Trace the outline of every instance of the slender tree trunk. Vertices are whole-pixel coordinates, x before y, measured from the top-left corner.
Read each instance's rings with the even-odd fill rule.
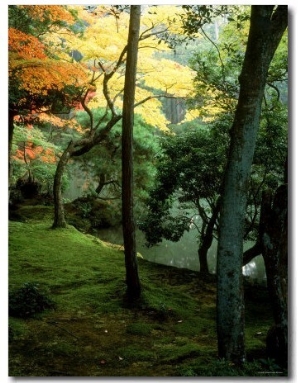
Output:
[[[11,171],[11,153],[13,136],[14,128],[14,118],[15,114],[10,110],[9,109],[9,114],[8,129],[9,133],[8,152],[8,180],[9,194],[9,198],[10,196],[10,189]]]
[[[129,300],[134,300],[140,297],[141,287],[138,272],[138,267],[136,251],[135,224],[134,219],[133,206],[134,202],[133,197],[133,136],[134,114],[134,107],[135,85],[139,35],[141,6],[131,5],[130,12],[130,21],[128,39],[128,45],[126,66],[123,109],[122,132],[122,213],[123,229],[126,275],[127,293]]]
[[[65,228],[67,225],[65,218],[63,203],[62,192],[62,179],[66,165],[67,165],[73,145],[72,140],[61,156],[56,169],[54,180],[53,190],[54,200],[54,221],[52,227],[53,229],[58,228]]]
[[[202,276],[207,276],[209,273],[208,263],[207,258],[207,254],[210,247],[210,245],[208,245],[208,241],[205,240],[207,238],[206,236],[203,242],[204,243],[201,243],[198,249],[198,255],[200,266],[200,278],[204,277]]]
[[[198,254],[200,265],[200,277],[204,276],[209,274],[209,271],[207,257],[208,251],[211,246],[213,239],[213,232],[220,210],[220,198],[219,198],[213,211],[213,213],[207,225],[203,238],[201,238],[201,242],[198,250]]]
[[[13,112],[9,110],[9,127],[9,159],[11,154],[12,143],[14,128],[14,116],[15,116]]]
[[[224,180],[224,192],[222,198],[220,218],[220,229],[218,246],[217,273],[218,278],[217,287],[217,325],[219,357],[224,358],[238,364],[243,363],[245,359],[244,328],[244,305],[242,272],[244,224],[246,208],[247,187],[255,146],[261,111],[261,105],[269,66],[276,49],[287,26],[287,6],[278,6],[274,12],[274,6],[254,5],[251,9],[250,27],[247,46],[242,71],[240,77],[240,93],[232,130],[230,152]]]

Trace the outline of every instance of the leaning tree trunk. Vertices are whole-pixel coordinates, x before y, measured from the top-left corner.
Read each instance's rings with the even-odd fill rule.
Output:
[[[208,258],[208,251],[211,246],[213,241],[213,237],[214,229],[220,210],[220,198],[218,198],[216,205],[213,210],[212,216],[211,217],[206,227],[205,232],[202,237],[202,235],[201,234],[201,239],[198,250],[198,254],[200,266],[200,277],[206,276],[209,275],[209,270],[207,256]]]
[[[228,162],[224,180],[224,190],[222,198],[220,217],[220,229],[218,247],[217,270],[217,325],[219,357],[224,358],[238,364],[245,362],[244,325],[244,305],[242,272],[244,224],[246,209],[248,182],[255,146],[261,111],[261,105],[269,66],[278,45],[287,26],[287,6],[279,6],[274,10],[274,6],[254,5],[251,9],[250,27],[247,46],[243,65],[240,77],[240,94],[231,133],[231,142]]]
[[[65,218],[63,203],[62,190],[62,179],[66,165],[67,165],[73,145],[72,140],[61,156],[56,169],[54,180],[53,190],[54,200],[54,221],[52,227],[53,229],[58,228],[65,228],[67,225]]]
[[[141,6],[132,5],[130,9],[130,21],[128,39],[128,45],[126,66],[123,109],[122,134],[122,219],[124,243],[127,295],[130,300],[135,300],[140,297],[141,287],[138,272],[138,267],[136,249],[135,228],[133,208],[133,136],[134,114],[134,106],[135,86],[139,35]]]

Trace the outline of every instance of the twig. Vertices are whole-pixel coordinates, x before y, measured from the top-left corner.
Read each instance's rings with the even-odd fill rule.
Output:
[[[62,327],[58,325],[58,323],[54,321],[47,321],[46,323],[53,325],[58,328],[64,331],[70,335],[78,340],[79,340],[79,338],[69,331]]]

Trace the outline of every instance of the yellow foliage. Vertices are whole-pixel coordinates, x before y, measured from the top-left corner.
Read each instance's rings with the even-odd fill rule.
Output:
[[[32,93],[47,94],[48,90],[52,88],[60,90],[66,85],[73,85],[88,89],[90,81],[95,87],[95,95],[89,102],[89,108],[106,107],[107,101],[103,93],[103,81],[106,74],[113,74],[108,82],[109,97],[114,103],[116,110],[122,110],[126,55],[125,48],[127,44],[129,17],[128,12],[119,12],[111,5],[99,5],[92,13],[80,5],[66,6],[55,6],[40,5],[36,6],[25,6],[31,13],[33,18],[43,19],[48,16],[55,26],[55,21],[62,20],[70,24],[75,22],[68,10],[76,11],[79,19],[84,20],[85,26],[82,34],[71,33],[66,27],[56,26],[40,37],[50,56],[41,60],[36,57],[22,57],[19,49],[10,53],[10,73],[19,77],[20,87]],[[178,6],[160,6],[154,7],[146,7],[142,16],[139,49],[137,75],[136,102],[141,104],[136,108],[136,112],[141,114],[145,121],[156,126],[161,129],[167,129],[168,122],[162,112],[161,99],[152,95],[156,94],[181,97],[190,96],[193,88],[193,79],[195,75],[192,70],[171,60],[157,58],[157,52],[169,50],[167,44],[161,41],[161,33],[167,30],[175,34],[181,33],[178,13],[180,13]],[[70,52],[78,50],[83,57],[80,63],[73,62]],[[141,103],[144,99],[148,99],[146,103]]]
[[[141,104],[135,108],[135,112],[141,115],[146,122],[151,125],[163,131],[168,130],[167,125],[170,123],[162,112],[161,109],[161,103],[159,99],[154,97],[152,92],[149,91],[140,87],[137,87],[136,92],[136,102],[137,104],[143,100],[147,99],[149,100]]]
[[[179,10],[179,7],[175,5],[161,5],[157,6],[148,7],[142,19],[143,26],[150,28],[153,24],[160,26],[161,29],[165,29],[168,28],[168,32],[175,34],[182,34],[183,32],[180,21],[180,17],[179,15],[182,10]]]
[[[145,85],[158,89],[164,90],[169,94],[171,94],[177,97],[184,97],[188,96],[191,92],[192,88],[192,83],[194,76],[194,72],[189,68],[181,65],[173,61],[165,59],[155,60],[152,59],[151,62],[149,60],[146,64],[145,74],[143,78],[145,82]],[[141,65],[144,63],[142,61]]]
[[[84,18],[89,20],[89,24],[84,33],[83,37],[79,38],[73,34],[67,42],[70,48],[78,50],[84,57],[84,61],[87,62],[90,60],[102,60],[106,63],[112,63],[117,61],[121,52],[127,43],[129,19],[129,15],[125,13],[121,14],[119,19],[117,19],[112,15],[103,16],[104,11],[104,7],[100,6],[101,10],[100,16],[92,16],[87,12],[85,12],[81,9],[80,15],[86,15]],[[109,11],[109,7],[107,7],[107,14]]]
[[[137,76],[136,103],[149,98],[147,102],[137,107],[136,112],[141,114],[146,121],[162,129],[167,129],[168,122],[162,112],[161,99],[151,97],[154,93],[148,89],[159,91],[161,95],[171,95],[175,97],[186,97],[192,93],[194,73],[190,68],[181,65],[171,60],[157,58],[156,52],[169,50],[166,44],[160,41],[160,35],[157,31],[164,31],[170,27],[173,33],[180,33],[178,10],[177,6],[160,6],[148,8],[141,17],[141,39],[139,45]],[[124,82],[126,54],[121,56],[127,42],[129,19],[129,13],[121,12],[116,18],[111,10],[111,6],[98,6],[94,13],[85,11],[78,5],[78,15],[89,23],[82,38],[74,35],[67,39],[66,43],[70,48],[78,50],[83,56],[82,60],[86,65],[98,78],[96,83],[97,89],[95,97],[89,103],[89,108],[106,107],[106,101],[102,91],[104,75],[100,75],[103,69],[108,74],[114,72],[118,63],[120,64],[116,72],[109,81],[109,95],[117,109],[122,110],[122,97]],[[122,58],[122,63],[118,62]]]

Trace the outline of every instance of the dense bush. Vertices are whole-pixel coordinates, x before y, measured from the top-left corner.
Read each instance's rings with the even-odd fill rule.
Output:
[[[11,316],[25,318],[33,317],[34,315],[42,312],[47,309],[54,308],[55,306],[54,302],[43,293],[39,291],[38,285],[34,283],[25,283],[22,287],[14,291],[9,294],[9,315]]]

